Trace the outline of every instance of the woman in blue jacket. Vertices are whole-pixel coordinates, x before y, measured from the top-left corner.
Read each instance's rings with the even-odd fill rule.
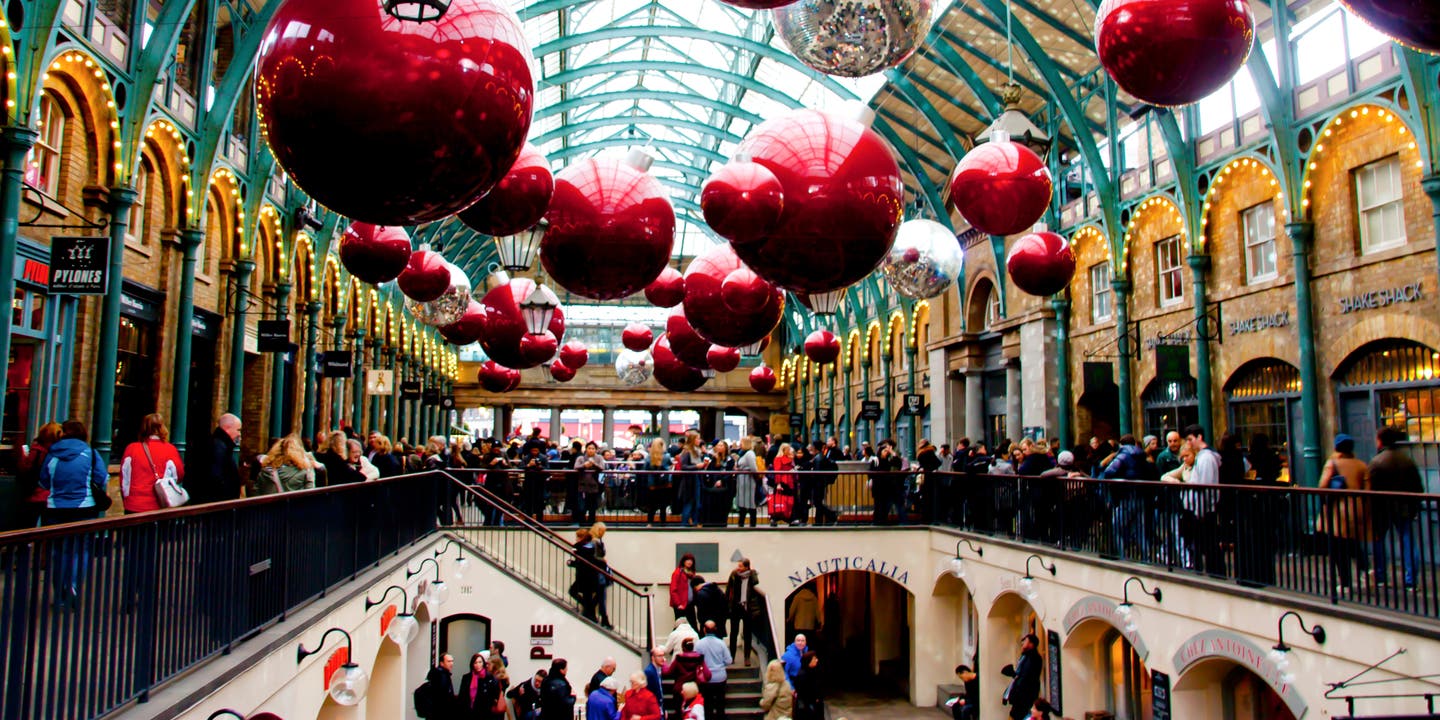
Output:
[[[108,487],[108,473],[104,461],[88,444],[88,431],[83,423],[71,419],[62,424],[62,438],[51,446],[40,470],[39,484],[50,493],[41,519],[45,526],[94,519],[101,515],[103,500],[96,497],[95,487],[102,490]],[[52,549],[52,567],[58,570],[51,574],[55,584],[57,604],[62,607],[74,604],[78,597],[80,584],[83,580],[90,553],[87,537],[77,534],[56,542]]]

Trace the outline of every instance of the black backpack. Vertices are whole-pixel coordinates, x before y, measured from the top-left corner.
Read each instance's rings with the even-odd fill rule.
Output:
[[[428,680],[413,691],[413,698],[415,710],[417,715],[422,718],[430,718],[435,709],[434,706],[434,699],[431,684]]]

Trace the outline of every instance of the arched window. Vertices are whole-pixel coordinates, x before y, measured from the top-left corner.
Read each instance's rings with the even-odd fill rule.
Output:
[[[142,157],[141,162],[135,177],[134,186],[136,197],[128,218],[127,239],[143,246],[147,244],[149,239],[147,209],[150,205],[151,178],[153,170],[149,157]]]
[[[24,182],[29,185],[52,197],[57,196],[60,188],[61,164],[67,127],[67,119],[59,101],[49,92],[42,94],[39,107],[38,124],[39,137],[31,151]]]

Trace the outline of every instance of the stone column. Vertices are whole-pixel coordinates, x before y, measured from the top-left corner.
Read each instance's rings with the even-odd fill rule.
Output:
[[[1005,368],[1006,380],[1006,435],[1014,441],[1018,442],[1023,436],[1024,423],[1023,418],[1023,397],[1022,370],[1018,361],[1008,362]]]
[[[1284,226],[1292,242],[1295,279],[1299,368],[1301,377],[1301,409],[1302,413],[1300,469],[1298,473],[1291,473],[1297,485],[1314,485],[1319,479],[1321,460],[1321,448],[1318,395],[1320,391],[1314,335],[1314,319],[1309,255],[1315,226],[1310,222],[1292,222]]]
[[[114,393],[116,388],[118,347],[123,276],[124,241],[130,211],[138,195],[129,187],[110,188],[110,219],[108,228],[110,244],[108,260],[108,287],[103,301],[94,381],[96,389],[93,424],[91,430],[92,445],[101,458],[108,462],[113,438]],[[13,255],[0,260],[11,265],[13,270]]]
[[[549,440],[558,444],[563,433],[562,408],[558,407],[552,407],[549,423]]]
[[[1187,258],[1192,271],[1196,344],[1196,369],[1198,412],[1200,424],[1204,428],[1207,439],[1214,438],[1213,421],[1214,414],[1212,406],[1213,386],[1210,346],[1210,341],[1205,339],[1213,333],[1223,332],[1223,328],[1210,328],[1210,319],[1206,313],[1208,272],[1211,266],[1211,259],[1209,255],[1194,254]]]
[[[1117,380],[1119,400],[1119,435],[1133,432],[1134,408],[1135,397],[1132,380],[1131,363],[1129,299],[1132,289],[1132,283],[1126,279],[1116,279],[1111,282],[1116,322],[1118,366],[1117,371]]]
[[[269,419],[269,433],[272,441],[284,436],[285,413],[285,366],[283,353],[271,353],[272,361]],[[276,307],[277,319],[284,320],[288,319],[288,299],[291,289],[291,284],[282,282],[275,285],[274,292],[274,300]]]
[[[964,374],[965,380],[965,426],[963,434],[970,437],[973,442],[986,442],[984,383],[983,371],[978,369],[971,369]]]
[[[951,394],[951,384],[946,365],[946,353],[942,348],[928,351],[928,366],[931,379],[931,441],[937,445],[953,442],[955,438],[951,437],[950,411],[953,406]]]
[[[613,407],[606,407],[602,409],[602,445],[612,445],[614,436],[615,410]]]

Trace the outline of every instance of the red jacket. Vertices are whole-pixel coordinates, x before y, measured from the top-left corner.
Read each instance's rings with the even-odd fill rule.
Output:
[[[662,720],[663,715],[658,702],[653,693],[646,688],[638,688],[627,693],[621,713],[622,720],[630,720],[638,715],[642,720]]]
[[[684,571],[683,567],[677,567],[671,577],[669,589],[669,603],[672,608],[683,611],[688,606],[690,576]]]
[[[138,441],[127,446],[121,458],[121,491],[124,509],[130,513],[152,511],[162,509],[155,495],[154,487],[157,479],[171,471],[179,481],[184,479],[183,464],[177,449],[171,444],[152,437],[143,444]],[[148,459],[145,452],[147,446],[149,451]],[[154,466],[149,461],[153,458]]]

